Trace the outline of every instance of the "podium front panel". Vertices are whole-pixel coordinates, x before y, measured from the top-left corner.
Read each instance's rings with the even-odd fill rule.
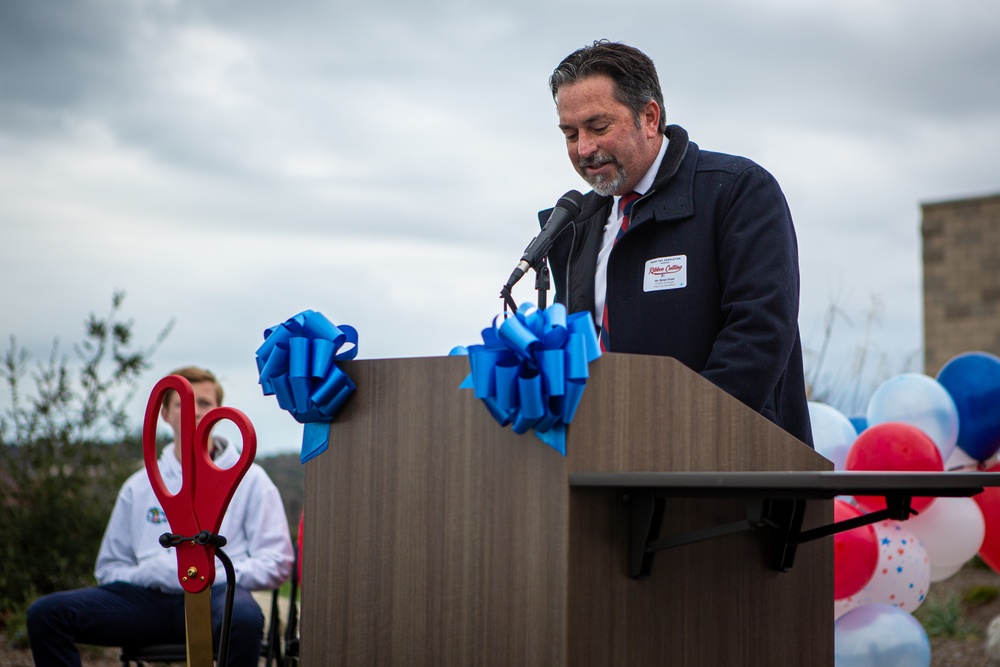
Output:
[[[595,363],[563,457],[531,434],[519,435],[499,426],[470,391],[457,389],[469,369],[464,357],[354,361],[341,364],[358,388],[331,426],[329,450],[307,463],[302,595],[301,656],[306,665],[545,665],[833,665],[832,537],[799,548],[794,570],[782,574],[767,567],[767,538],[759,531],[658,552],[650,578],[636,581],[627,574],[628,520],[613,488],[570,488],[568,473],[724,470],[825,470],[831,465],[811,449],[677,363],[666,358],[608,354]],[[730,499],[671,499],[667,502],[663,533],[699,528],[741,514],[743,505]],[[833,518],[829,501],[811,504],[807,524]]]
[[[471,392],[457,389],[469,367],[466,358],[380,360],[343,364],[358,389],[331,427],[329,451],[307,463],[302,598],[302,660],[306,665],[565,665],[565,625],[568,495],[564,457],[531,436],[519,436],[499,427]]]

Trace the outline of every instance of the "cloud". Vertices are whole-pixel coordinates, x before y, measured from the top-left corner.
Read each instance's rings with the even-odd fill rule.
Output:
[[[496,294],[537,227],[535,213],[581,182],[567,162],[546,80],[561,57],[599,37],[619,39],[639,46],[658,63],[669,121],[684,125],[701,148],[747,155],[774,173],[786,192],[798,230],[803,290],[800,320],[807,346],[817,346],[824,310],[835,299],[860,322],[873,294],[885,303],[879,343],[902,359],[921,346],[919,202],[1000,191],[998,82],[1000,16],[984,3],[960,0],[943,11],[925,1],[806,3],[777,0],[706,5],[629,2],[608,13],[606,3],[499,2],[481,8],[457,2],[294,3],[172,0],[133,2],[0,2],[0,303],[7,331],[42,355],[53,336],[74,341],[88,311],[102,311],[113,289],[127,290],[126,310],[148,340],[173,316],[178,324],[158,354],[151,376],[194,361],[215,368],[226,381],[229,398],[259,424],[262,451],[297,448],[298,426],[259,393],[252,358],[263,329],[309,307],[361,330],[361,357],[444,354],[452,345],[473,343],[501,306]],[[841,332],[844,359],[861,335],[858,329]],[[528,277],[518,287],[518,301],[534,300]]]

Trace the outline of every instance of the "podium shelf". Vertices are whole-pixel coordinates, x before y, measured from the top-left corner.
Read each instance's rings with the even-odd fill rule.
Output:
[[[902,521],[917,513],[911,506],[913,497],[969,497],[982,492],[984,488],[1000,486],[1000,475],[980,472],[923,472],[742,471],[738,472],[576,472],[569,475],[569,486],[614,488],[629,511],[629,576],[642,580],[651,574],[654,554],[658,551],[766,527],[772,530],[772,549],[771,568],[788,573],[794,562],[796,547],[800,544],[887,519]],[[737,498],[745,500],[745,519],[661,538],[659,534],[667,497]],[[807,502],[811,500],[829,500],[841,495],[879,496],[885,499],[886,508],[854,518],[806,530],[801,530]]]

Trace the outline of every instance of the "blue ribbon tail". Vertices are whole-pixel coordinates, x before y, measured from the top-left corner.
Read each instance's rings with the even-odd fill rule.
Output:
[[[327,450],[329,443],[329,435],[331,424],[328,422],[310,422],[303,425],[303,438],[302,447],[300,455],[300,462],[303,464]]]
[[[460,389],[474,389],[474,384],[472,375],[470,372],[459,386]]]
[[[564,456],[566,455],[566,426],[563,424],[558,424],[543,432],[535,431],[535,436]]]

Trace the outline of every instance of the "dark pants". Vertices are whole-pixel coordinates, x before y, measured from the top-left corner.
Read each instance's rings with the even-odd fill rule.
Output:
[[[96,587],[60,592],[45,596],[35,601],[28,610],[27,622],[29,638],[34,661],[37,667],[78,666],[82,663],[75,643],[108,646],[137,646],[185,642],[184,594],[165,592],[118,582]],[[239,667],[257,665],[263,633],[263,614],[248,590],[237,586],[233,604],[228,663]],[[225,601],[225,585],[219,585],[212,588],[212,618],[214,643],[218,646]]]

